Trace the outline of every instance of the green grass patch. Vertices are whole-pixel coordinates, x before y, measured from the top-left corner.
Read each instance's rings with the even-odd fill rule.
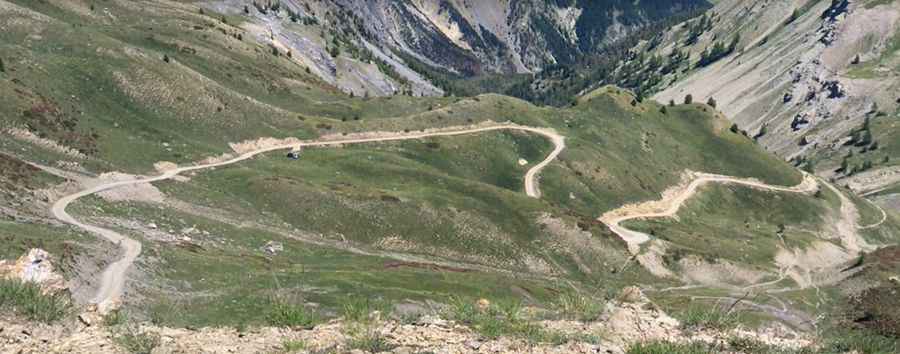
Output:
[[[378,329],[368,325],[355,325],[357,326],[352,326],[348,329],[350,337],[346,344],[348,350],[360,350],[367,353],[375,353],[388,352],[396,347],[388,342],[387,339]]]
[[[274,301],[271,305],[271,309],[267,315],[266,319],[270,325],[280,327],[300,328],[307,329],[311,328],[316,324],[321,321],[321,316],[314,311],[301,304],[291,304],[279,301]]]
[[[672,315],[679,320],[683,329],[693,330],[704,329],[711,329],[724,331],[732,329],[742,323],[742,317],[741,312],[715,306],[693,305]]]
[[[65,227],[13,221],[0,220],[0,259],[14,260],[20,257],[32,248],[42,248],[54,256],[54,265],[64,274],[68,274],[72,271],[71,267],[74,263],[76,255],[85,250],[84,245],[95,242],[96,238],[81,232]]]
[[[557,299],[553,303],[553,308],[556,312],[565,317],[573,320],[584,321],[588,322],[597,320],[605,308],[605,299],[598,299],[574,288],[569,290],[560,292]]]
[[[307,345],[305,342],[297,340],[285,340],[281,346],[281,351],[284,353],[294,353],[303,351],[306,349]]]
[[[364,323],[374,320],[372,316],[374,312],[378,311],[380,315],[385,315],[390,308],[389,304],[384,303],[383,301],[373,300],[369,298],[355,297],[350,297],[342,306],[342,318],[347,321],[353,322]]]
[[[565,335],[544,329],[540,324],[531,321],[523,317],[521,302],[516,300],[505,300],[490,302],[484,306],[474,299],[458,297],[452,297],[445,312],[444,317],[470,327],[486,339],[495,339],[501,336],[519,338],[532,343],[545,343],[558,344],[567,341]]]
[[[627,221],[625,226],[674,243],[680,247],[682,251],[712,260],[721,258],[757,266],[770,266],[779,247],[804,248],[819,240],[818,232],[824,231],[824,224],[836,209],[836,199],[829,190],[823,190],[819,197],[800,194],[762,191],[742,186],[709,185],[704,187],[679,210],[677,219],[652,219]],[[680,259],[679,252],[674,252],[669,258],[675,263]]]
[[[114,342],[129,353],[136,354],[151,354],[155,349],[161,345],[161,338],[158,334],[126,326],[118,330],[113,338]]]
[[[0,279],[0,308],[5,312],[12,313],[32,321],[37,321],[49,324],[62,319],[70,313],[72,308],[71,301],[63,294],[44,294],[38,284],[9,279]]]
[[[155,323],[171,326],[247,326],[268,324],[268,315],[274,307],[273,298],[291,299],[292,304],[318,303],[324,317],[339,317],[348,299],[379,299],[350,307],[370,309],[353,311],[359,313],[380,310],[385,306],[406,301],[443,301],[451,295],[505,299],[519,299],[522,289],[539,302],[549,303],[554,285],[545,281],[514,278],[501,273],[436,268],[426,264],[408,263],[375,256],[365,256],[325,247],[308,244],[274,233],[253,228],[241,228],[190,215],[139,203],[115,203],[110,205],[96,198],[88,198],[75,204],[70,211],[74,215],[81,215],[101,209],[101,214],[156,223],[160,230],[180,230],[191,227],[208,232],[210,236],[194,235],[192,243],[159,243],[143,240],[145,256],[160,261],[146,266],[153,278],[180,294],[174,297],[168,290],[147,290],[146,296],[156,300],[142,306],[128,308],[128,312],[150,317]],[[273,257],[260,250],[269,240],[284,244],[284,250]]]

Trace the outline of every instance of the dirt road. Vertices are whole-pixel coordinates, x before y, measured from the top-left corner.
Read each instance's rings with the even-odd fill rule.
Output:
[[[811,193],[818,189],[818,183],[814,177],[804,172],[802,182],[795,186],[790,187],[770,185],[754,179],[742,178],[713,174],[693,172],[688,172],[685,180],[691,181],[671,188],[662,193],[662,198],[659,200],[627,205],[603,214],[598,220],[607,225],[609,229],[625,241],[632,253],[637,254],[640,245],[650,240],[649,235],[622,227],[621,223],[628,220],[646,218],[673,217],[685,202],[693,196],[701,186],[711,183],[732,184],[742,185],[765,190],[799,193]]]
[[[103,271],[97,292],[91,302],[97,304],[99,312],[104,313],[117,307],[122,296],[127,272],[141,252],[141,243],[114,231],[79,221],[66,212],[68,205],[82,197],[123,186],[155,182],[170,179],[182,173],[229,165],[246,160],[266,152],[304,147],[325,146],[405,140],[444,136],[453,136],[500,130],[514,130],[531,132],[547,137],[555,145],[554,149],[545,159],[528,170],[524,178],[525,191],[528,196],[538,198],[540,193],[536,180],[539,172],[558,156],[565,148],[564,137],[556,133],[551,129],[522,126],[510,123],[484,126],[451,128],[431,132],[393,133],[386,136],[366,138],[357,138],[337,139],[321,141],[313,140],[268,147],[248,152],[227,160],[213,163],[181,167],[168,170],[157,176],[101,184],[61,198],[52,205],[51,212],[54,217],[63,222],[96,234],[111,242],[119,245],[122,251],[121,258],[111,264]]]

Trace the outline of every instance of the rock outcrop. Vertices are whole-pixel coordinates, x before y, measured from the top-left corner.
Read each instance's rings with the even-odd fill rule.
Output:
[[[53,293],[67,289],[66,280],[59,273],[55,272],[49,253],[41,249],[32,249],[15,261],[0,260],[0,277],[12,279],[39,284],[45,293]]]

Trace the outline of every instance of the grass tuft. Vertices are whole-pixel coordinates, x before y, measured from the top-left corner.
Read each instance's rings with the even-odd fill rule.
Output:
[[[316,324],[320,322],[320,317],[317,313],[306,308],[302,305],[295,305],[282,302],[276,301],[266,318],[269,324],[278,327],[303,328],[311,328]]]
[[[365,323],[373,320],[372,316],[374,312],[384,313],[387,307],[383,302],[370,300],[369,298],[353,297],[342,304],[342,315],[345,320],[355,322]]]
[[[281,351],[284,353],[293,353],[300,352],[306,349],[306,343],[302,341],[298,340],[286,340],[282,342]]]
[[[129,327],[118,332],[114,339],[117,344],[130,353],[137,354],[149,354],[162,343],[159,334],[137,330],[139,329]]]
[[[604,308],[604,304],[585,294],[573,289],[560,294],[558,299],[554,303],[556,310],[565,317],[570,319],[582,321],[594,321],[600,316]]]
[[[44,294],[39,285],[29,282],[23,282],[18,280],[6,279],[0,279],[0,309],[4,312],[11,312],[24,317],[30,320],[46,323],[51,323],[61,319],[67,315],[71,309],[71,303],[65,295],[61,294]]]
[[[123,324],[127,322],[127,315],[122,311],[117,309],[110,312],[103,316],[103,324],[108,327],[115,327]]]
[[[379,332],[369,326],[364,326],[364,328],[358,329],[354,335],[348,340],[347,345],[348,349],[353,350],[361,350],[368,353],[378,353],[391,351],[395,346],[387,342],[387,339]]]
[[[521,302],[515,300],[492,302],[482,308],[473,300],[453,297],[444,313],[445,317],[468,326],[482,336],[488,339],[494,339],[505,336],[523,339],[531,343],[544,343],[559,344],[571,339],[563,334],[547,330],[538,324],[525,319],[520,316],[522,308]]]
[[[692,305],[686,309],[675,314],[675,317],[680,319],[682,329],[709,329],[726,330],[735,328],[741,323],[742,317],[740,313],[735,311],[731,311],[715,306],[706,306]]]

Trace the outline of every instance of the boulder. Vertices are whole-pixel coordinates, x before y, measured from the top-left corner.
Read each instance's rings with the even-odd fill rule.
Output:
[[[45,293],[54,293],[63,290],[67,288],[65,280],[60,274],[55,272],[49,253],[44,250],[35,248],[30,250],[13,263],[6,261],[0,261],[0,277],[19,280],[25,282],[32,282],[40,285],[42,289]]]

